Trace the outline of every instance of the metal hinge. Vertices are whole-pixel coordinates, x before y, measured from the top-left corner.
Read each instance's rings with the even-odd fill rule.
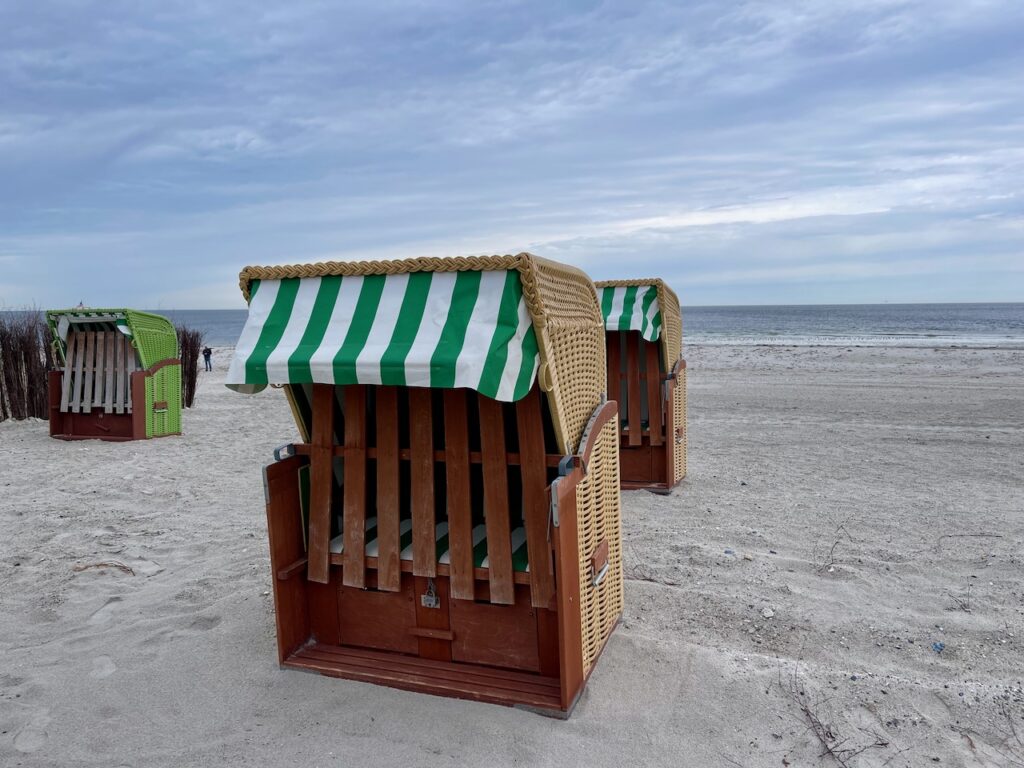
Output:
[[[551,486],[550,525],[558,529],[560,523],[559,516],[558,499],[559,495],[558,491],[558,487],[563,478],[559,477],[554,480]]]

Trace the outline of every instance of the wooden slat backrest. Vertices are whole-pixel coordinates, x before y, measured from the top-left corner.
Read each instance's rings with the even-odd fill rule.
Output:
[[[116,372],[115,379],[114,404],[114,409],[116,413],[124,413],[127,403],[125,396],[127,386],[126,377],[126,338],[120,333],[115,336],[115,368]]]
[[[308,580],[320,583],[329,583],[329,550],[333,486],[334,404],[333,385],[317,384],[313,386],[312,425],[310,465],[310,491],[308,545]]]
[[[468,421],[466,391],[459,389],[444,390],[444,412],[447,500],[447,509],[449,530],[450,594],[453,599],[474,600],[474,584],[472,534],[472,515]]]
[[[377,529],[379,546],[378,563],[378,588],[385,591],[400,591],[400,489],[398,391],[394,386],[381,386],[376,388],[376,467]]]
[[[547,479],[546,460],[540,395],[538,388],[532,388],[526,397],[516,403],[516,410],[522,487],[524,523],[530,567],[531,595],[532,605],[539,608],[551,608],[555,590],[551,548],[548,538],[548,528],[549,503],[546,495]]]
[[[83,379],[84,363],[86,340],[84,333],[76,333],[76,343],[74,353],[74,379],[72,385],[72,394],[70,406],[71,412],[76,413],[80,412],[81,408],[81,401],[83,386]]]
[[[640,379],[638,346],[640,338],[638,333],[627,333],[626,338],[626,361],[628,425],[628,441],[630,446],[637,446],[642,444],[642,419],[640,389]]]
[[[115,350],[116,334],[106,334],[104,343],[105,371],[104,410],[107,413],[112,413],[114,404],[114,394],[115,358]]]
[[[431,389],[411,386],[408,390],[409,400],[410,466],[413,545],[413,573],[417,576],[432,577],[436,575],[436,563],[433,430]]]
[[[487,539],[488,599],[495,604],[515,604],[511,533],[514,524],[512,503],[520,503],[520,483],[509,485],[509,466],[519,466],[523,515],[533,606],[552,609],[556,585],[548,529],[547,473],[557,457],[547,455],[542,396],[537,388],[513,406],[461,389],[445,390],[439,397],[429,388],[348,386],[312,385],[310,461],[309,580],[328,582],[332,476],[329,456],[344,455],[342,581],[346,586],[367,587],[366,518],[375,515],[377,546],[375,587],[385,591],[399,591],[401,584],[401,517],[411,513],[412,571],[419,578],[436,578],[438,567],[435,468],[438,461],[445,465],[444,505],[447,511],[449,593],[452,599],[476,599],[473,535],[474,511],[483,513]],[[344,418],[343,437],[336,439],[333,391],[340,393]],[[514,414],[519,454],[506,440],[506,419]],[[471,468],[473,462],[481,464],[482,496],[476,499]],[[434,423],[443,419],[444,446],[434,446]],[[471,452],[471,428],[480,433],[480,453]],[[476,398],[479,421],[469,411],[469,397]],[[367,461],[375,462],[375,472],[367,478]],[[374,419],[372,445],[367,420]],[[401,468],[408,461],[408,474]]]
[[[514,590],[510,534],[508,485],[504,420],[501,402],[479,395],[480,429],[484,493],[484,509],[486,529],[490,596],[490,602],[500,604],[514,604]]]
[[[76,349],[79,338],[77,333],[72,333],[68,336],[66,348],[65,367],[62,379],[62,391],[60,409],[64,413],[69,412],[71,397],[72,384],[74,379],[73,372],[75,363]]]
[[[97,334],[93,331],[89,331],[85,333],[85,354],[82,368],[83,378],[83,383],[81,407],[83,411],[87,412],[91,411],[95,374],[95,355],[97,339]]]
[[[105,358],[106,343],[110,332],[98,332],[96,335],[95,358],[92,407],[97,409],[103,407],[104,389],[106,375]]]
[[[346,385],[344,394],[345,424],[345,443],[343,525],[343,585],[361,588],[365,587],[365,529],[367,490],[366,485],[366,446],[367,400],[366,385]]]
[[[663,444],[664,434],[662,419],[662,401],[661,370],[658,344],[644,341],[643,346],[645,361],[649,432],[651,446],[659,446]]]

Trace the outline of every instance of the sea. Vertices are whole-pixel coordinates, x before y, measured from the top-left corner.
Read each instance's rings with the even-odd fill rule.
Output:
[[[763,306],[696,306],[683,308],[684,342],[690,344],[725,345],[830,346],[917,346],[1024,347],[1024,303],[972,304],[898,304]],[[177,324],[185,324],[203,331],[205,343],[215,346],[234,345],[247,318],[245,310],[161,310]]]
[[[688,344],[722,345],[818,346],[1006,347],[1024,349],[1024,303],[945,304],[792,305],[788,306],[696,306],[683,308],[684,342]],[[236,343],[246,320],[246,310],[161,310],[156,311],[178,324],[183,324],[203,332],[204,343],[214,346],[228,346]]]

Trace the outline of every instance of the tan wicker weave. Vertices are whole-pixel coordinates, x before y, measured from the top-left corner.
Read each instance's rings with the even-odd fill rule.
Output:
[[[577,506],[580,574],[589,573],[589,554],[605,538],[609,544],[609,570],[603,581],[595,589],[583,584],[580,597],[583,634],[583,655],[584,675],[588,674],[622,612],[624,599],[621,542],[621,523],[618,455],[618,425],[617,419],[607,422],[601,429],[586,477],[577,488]]]
[[[590,417],[601,400],[604,391],[605,367],[604,328],[594,285],[586,274],[575,268],[523,253],[518,255],[412,259],[388,261],[328,262],[311,264],[244,268],[240,275],[240,289],[248,302],[251,281],[309,277],[396,274],[426,271],[436,272],[514,270],[520,272],[524,296],[532,319],[540,354],[539,381],[547,395],[560,451],[567,454],[574,452]]]
[[[662,317],[663,332],[660,339],[665,370],[669,372],[682,354],[682,323],[680,303],[674,291],[660,278],[613,280],[595,282],[596,288],[634,286],[655,286],[657,290],[657,297]]]
[[[675,448],[673,454],[674,471],[673,484],[677,483],[686,476],[687,468],[687,424],[686,420],[687,398],[687,369],[683,366],[679,371],[673,395],[674,422],[677,432]]]

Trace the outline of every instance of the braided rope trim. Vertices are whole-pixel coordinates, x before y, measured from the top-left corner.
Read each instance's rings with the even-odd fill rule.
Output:
[[[430,271],[435,272],[516,270],[520,272],[527,304],[534,321],[543,316],[537,292],[534,265],[530,262],[537,257],[523,253],[518,255],[503,255],[468,257],[423,257],[400,260],[373,260],[342,262],[338,261],[276,266],[247,266],[239,274],[239,287],[247,303],[251,300],[250,288],[253,280],[272,280],[334,276],[391,275]]]

